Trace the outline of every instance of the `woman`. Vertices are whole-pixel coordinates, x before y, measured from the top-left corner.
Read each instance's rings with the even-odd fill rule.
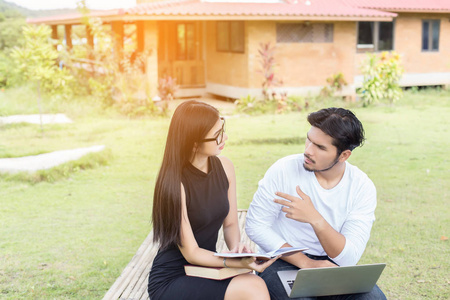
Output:
[[[261,272],[276,260],[274,259],[259,265],[254,258],[234,259],[224,259],[214,256],[219,229],[222,225],[226,244],[232,252],[247,251],[246,247],[239,245],[240,235],[238,226],[235,176],[233,164],[225,157],[217,157],[223,149],[228,138],[225,132],[225,120],[219,117],[219,111],[208,104],[196,101],[187,101],[178,106],[172,118],[167,139],[163,161],[155,187],[153,207],[153,222],[154,242],[159,242],[160,248],[155,258],[149,277],[148,291],[151,299],[159,300],[164,299],[223,299],[227,300],[248,299],[270,299],[267,287],[260,277],[252,274],[245,274],[224,280],[215,280],[186,276],[184,270],[184,265],[189,264],[213,267],[231,267],[248,268]]]

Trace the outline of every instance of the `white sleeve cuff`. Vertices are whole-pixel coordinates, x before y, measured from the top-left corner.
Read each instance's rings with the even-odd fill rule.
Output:
[[[334,262],[340,266],[349,266],[356,265],[360,257],[360,256],[354,254],[352,250],[352,246],[350,242],[346,239],[346,243],[343,250],[341,252],[338,256],[334,258],[330,257]]]

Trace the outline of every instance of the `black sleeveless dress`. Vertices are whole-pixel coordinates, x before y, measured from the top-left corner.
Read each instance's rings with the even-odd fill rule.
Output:
[[[182,180],[186,194],[187,213],[194,235],[199,247],[215,252],[218,232],[229,211],[228,192],[229,183],[221,162],[215,155],[208,158],[208,175],[190,164],[183,169]],[[200,299],[210,300],[219,299],[224,299],[225,292],[231,279],[221,280],[214,280],[197,277],[185,276],[184,265],[189,264],[184,258],[177,246],[173,245],[169,249],[159,250],[154,260],[149,276],[148,291],[151,300]]]

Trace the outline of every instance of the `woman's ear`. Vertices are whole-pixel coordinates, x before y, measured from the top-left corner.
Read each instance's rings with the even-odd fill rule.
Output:
[[[197,153],[198,149],[198,143],[195,142],[193,146],[191,155],[190,160],[190,162],[192,162]]]

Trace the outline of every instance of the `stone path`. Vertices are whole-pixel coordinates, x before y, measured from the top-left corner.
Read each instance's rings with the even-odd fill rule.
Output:
[[[102,151],[106,147],[103,145],[94,146],[85,148],[80,148],[68,150],[63,150],[32,156],[21,157],[13,158],[6,158],[0,159],[0,172],[6,173],[29,172],[33,172],[39,170],[49,169],[58,165],[71,161],[76,160],[89,153]]]
[[[40,124],[40,115],[38,114],[34,114],[30,115],[11,115],[13,116],[0,117],[0,124],[26,123],[36,124]],[[42,124],[61,123],[72,123],[72,120],[68,118],[65,114],[43,114],[42,117]]]
[[[0,159],[0,173],[32,172],[51,168],[70,161],[76,160],[89,153],[102,151],[105,147],[104,145],[90,147],[57,151],[49,153],[31,156],[12,158],[6,158]],[[34,115],[17,115],[2,117],[0,117],[0,124],[27,123],[40,124],[40,117],[39,113]],[[231,115],[235,107],[233,103],[209,98],[201,98],[197,100],[206,102],[214,106],[220,110],[222,114]],[[70,119],[63,114],[44,114],[42,117],[42,124],[61,123],[73,123]],[[172,111],[181,103],[187,100],[174,100],[169,102],[169,107]]]

